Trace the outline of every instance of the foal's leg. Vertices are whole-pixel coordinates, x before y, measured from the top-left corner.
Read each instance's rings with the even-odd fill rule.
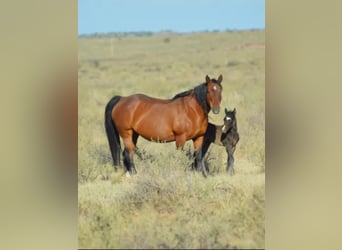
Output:
[[[227,161],[227,166],[226,170],[228,173],[229,171],[231,175],[234,175],[235,174],[234,163],[234,156],[235,146],[233,147],[230,145],[226,145],[226,151],[228,156]]]
[[[129,173],[130,174],[136,174],[137,172],[135,168],[133,157],[134,155],[135,144],[133,140],[133,131],[131,130],[127,130],[123,136],[122,135],[124,145],[125,147],[123,152],[124,162],[126,169]],[[136,136],[135,141],[136,143],[137,138]]]
[[[197,170],[202,170],[204,177],[207,177],[207,171],[205,165],[203,161],[202,149],[203,139],[204,141],[204,136],[201,136],[194,139],[193,138],[194,149],[195,165]]]

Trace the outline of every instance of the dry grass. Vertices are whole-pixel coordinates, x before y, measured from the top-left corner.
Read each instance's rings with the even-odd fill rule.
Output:
[[[265,101],[264,49],[247,46],[235,50],[231,48],[246,44],[264,44],[264,31],[253,32],[211,33],[163,36],[158,34],[148,37],[134,37],[106,39],[80,39],[79,44],[79,232],[79,247],[85,248],[264,248],[265,165],[264,126]],[[103,123],[105,105],[114,94],[127,95],[139,92],[162,98],[169,98],[178,93],[191,88],[204,81],[206,73],[215,78],[220,74],[224,75],[222,107],[230,109],[236,107],[240,138],[235,155],[236,176],[231,176],[225,173],[226,153],[223,147],[212,145],[206,160],[210,169],[210,176],[205,180],[200,173],[189,171],[190,160],[188,156],[192,154],[192,144],[188,141],[184,151],[176,150],[174,143],[162,144],[152,143],[139,138],[137,154],[135,158],[138,174],[130,179],[124,176],[122,170],[115,171],[112,166]],[[210,113],[210,122],[222,124],[223,114],[216,116]]]

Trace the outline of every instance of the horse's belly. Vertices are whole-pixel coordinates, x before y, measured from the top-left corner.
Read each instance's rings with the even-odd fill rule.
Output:
[[[140,117],[136,116],[133,122],[133,130],[137,132],[141,136],[148,140],[160,142],[165,142],[174,140],[173,125],[173,121],[172,123],[173,118],[172,113],[160,110],[159,106],[144,106],[144,109],[139,110],[142,114]]]
[[[140,135],[146,139],[151,141],[160,142],[170,142],[175,140],[175,138],[174,134],[170,132],[171,133],[165,133],[165,131],[157,132],[159,131],[141,131],[140,133],[137,131],[139,135]]]

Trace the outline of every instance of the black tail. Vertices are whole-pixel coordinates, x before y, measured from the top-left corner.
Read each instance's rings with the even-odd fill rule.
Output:
[[[120,162],[121,148],[119,135],[116,127],[112,119],[112,110],[113,108],[117,103],[120,99],[120,96],[114,96],[108,103],[106,106],[105,111],[105,124],[106,132],[110,148],[111,153],[113,160],[113,164],[116,166],[120,164]]]

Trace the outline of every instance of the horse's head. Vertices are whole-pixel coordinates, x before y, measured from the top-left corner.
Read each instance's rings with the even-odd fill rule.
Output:
[[[219,76],[217,80],[213,79],[210,79],[208,75],[206,77],[207,92],[206,96],[207,102],[212,110],[214,114],[218,114],[220,111],[221,96],[222,90],[222,84],[221,86],[222,79],[222,75]]]
[[[224,124],[222,128],[222,132],[225,133],[227,133],[230,128],[234,127],[236,128],[236,111],[235,107],[233,111],[229,110],[229,112],[225,107],[225,111]]]

